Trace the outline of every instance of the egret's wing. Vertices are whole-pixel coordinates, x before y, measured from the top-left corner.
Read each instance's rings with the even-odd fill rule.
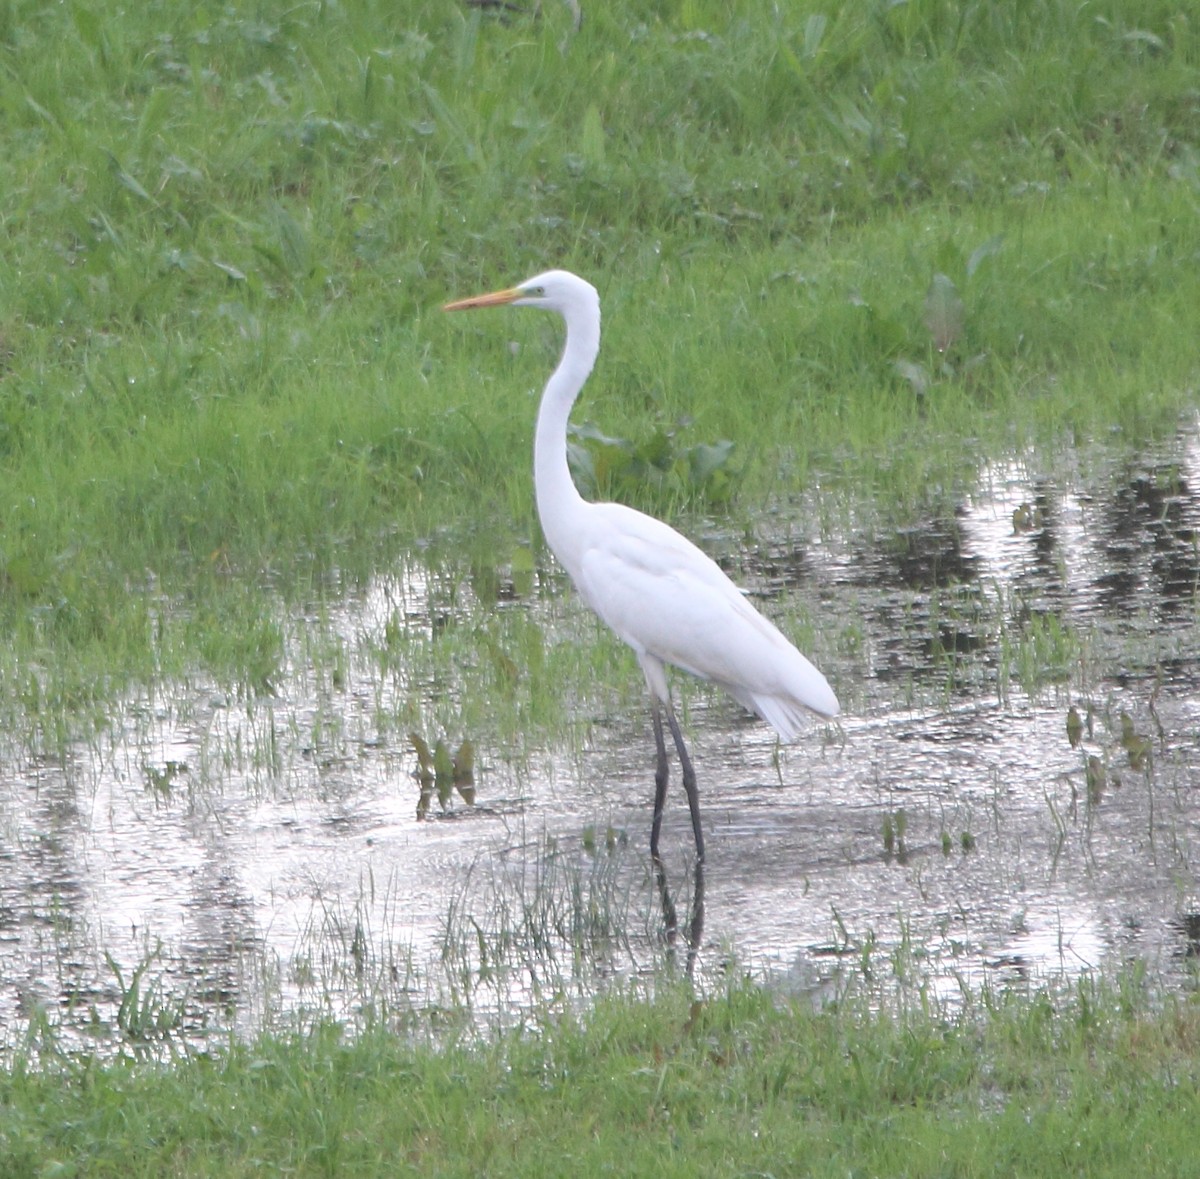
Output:
[[[838,704],[823,675],[750,603],[711,558],[664,523],[617,505],[602,505],[607,510],[590,529],[577,580],[582,596],[611,628],[636,650],[718,683],[788,737],[795,734],[800,706],[830,717],[838,712]]]

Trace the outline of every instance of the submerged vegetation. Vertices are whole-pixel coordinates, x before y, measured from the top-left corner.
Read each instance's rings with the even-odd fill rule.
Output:
[[[742,2],[610,0],[86,4],[0,1],[0,760],[0,908],[19,948],[1,951],[0,1174],[555,1174],[612,1168],[659,1173],[1186,1174],[1193,1165],[1197,1082],[1194,710],[1198,581],[1196,311],[1200,290],[1200,20],[1168,0]],[[604,725],[641,686],[634,660],[576,607],[536,528],[529,462],[535,394],[558,351],[557,326],[541,317],[442,317],[443,301],[517,281],[551,265],[585,273],[604,299],[605,346],[575,416],[570,458],[579,485],[685,523],[833,679],[847,716],[795,756],[747,736],[703,789],[722,832],[710,857],[708,960],[682,985],[675,924],[705,885],[648,878],[641,849],[647,762],[629,750],[647,735]],[[797,896],[806,906],[754,984],[723,939]],[[747,786],[787,776],[775,827],[745,816]],[[733,709],[698,689],[683,699],[685,723],[736,727]],[[1098,943],[1133,963],[1117,978],[1094,977]],[[1147,979],[1154,955],[1188,991],[1165,994]],[[462,874],[450,839],[487,827]]]

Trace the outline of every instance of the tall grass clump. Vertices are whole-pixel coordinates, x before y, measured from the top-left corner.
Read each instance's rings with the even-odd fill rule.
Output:
[[[1018,435],[1165,430],[1188,401],[1196,364],[1188,330],[1198,298],[1200,170],[1197,21],[1178,5],[1112,0],[971,6],[928,0],[897,4],[585,4],[578,29],[569,4],[490,9],[450,2],[224,5],[160,0],[137,8],[9,0],[0,13],[0,188],[6,194],[0,230],[0,612],[17,654],[0,671],[7,695],[101,700],[120,682],[199,657],[179,602],[223,612],[231,579],[301,593],[327,573],[363,578],[430,533],[464,525],[529,533],[529,397],[555,349],[554,325],[489,321],[451,326],[435,310],[446,296],[512,281],[552,263],[585,271],[602,288],[608,332],[594,393],[579,414],[634,440],[688,419],[689,441],[736,440],[741,501],[805,483],[814,466],[850,486],[909,492],[904,440],[919,431],[1001,447]],[[944,353],[935,349],[922,308],[934,275],[949,278],[961,303],[961,328]],[[969,478],[953,444],[930,478]]]

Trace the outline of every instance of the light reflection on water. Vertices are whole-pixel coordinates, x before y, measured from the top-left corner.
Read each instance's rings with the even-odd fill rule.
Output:
[[[1194,861],[1200,817],[1200,643],[1196,642],[1200,447],[1193,433],[1151,455],[1112,451],[1066,455],[1048,469],[1028,457],[984,464],[973,495],[903,532],[866,526],[815,534],[802,505],[774,521],[751,551],[717,532],[709,545],[780,617],[797,600],[810,606],[817,662],[830,672],[847,710],[839,726],[814,728],[789,749],[706,687],[683,688],[709,834],[703,968],[732,953],[804,994],[834,994],[850,975],[918,979],[945,996],[990,982],[1007,985],[1137,960],[1171,986],[1193,977],[1200,898]],[[515,881],[524,888],[554,847],[592,873],[580,833],[595,823],[628,836],[609,858],[627,929],[605,967],[640,966],[655,958],[655,901],[647,866],[652,736],[641,704],[592,724],[583,743],[516,754],[482,748],[478,808],[420,823],[403,715],[416,697],[436,716],[472,673],[404,658],[458,616],[489,613],[466,583],[447,585],[415,559],[400,573],[288,624],[290,661],[275,697],[246,704],[205,683],[128,700],[114,731],[51,762],[9,749],[0,786],[0,1024],[6,1048],[22,1041],[40,1010],[51,1025],[104,1035],[130,1015],[120,1001],[141,962],[150,1015],[165,1009],[192,1038],[307,1008],[354,1018],[365,1007],[440,1004],[458,994],[446,971],[480,965],[468,952],[447,966],[445,933],[452,911],[486,936]],[[597,636],[576,599],[516,595],[504,608],[523,610],[543,629]],[[691,829],[676,783],[663,835],[674,873],[682,875]],[[1152,759],[1136,770],[1122,741],[1122,711],[1151,743]],[[1092,732],[1073,750],[1064,728],[1069,703],[1090,714]],[[529,998],[538,963],[527,960],[508,997]],[[1103,784],[1087,779],[1089,755],[1105,770]],[[886,822],[904,829],[885,846]]]

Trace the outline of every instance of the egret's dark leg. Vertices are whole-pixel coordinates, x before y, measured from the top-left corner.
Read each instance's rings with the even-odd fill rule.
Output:
[[[680,760],[684,788],[689,802],[698,861],[703,861],[705,853],[697,787],[695,775],[673,707],[668,700],[666,708],[667,718]],[[663,784],[665,789],[665,774]]]
[[[661,712],[658,700],[652,697],[652,718],[656,743],[657,757],[655,779],[655,796],[650,846],[652,858],[655,862],[661,863],[659,852],[659,839],[668,781],[669,769],[663,729]]]

